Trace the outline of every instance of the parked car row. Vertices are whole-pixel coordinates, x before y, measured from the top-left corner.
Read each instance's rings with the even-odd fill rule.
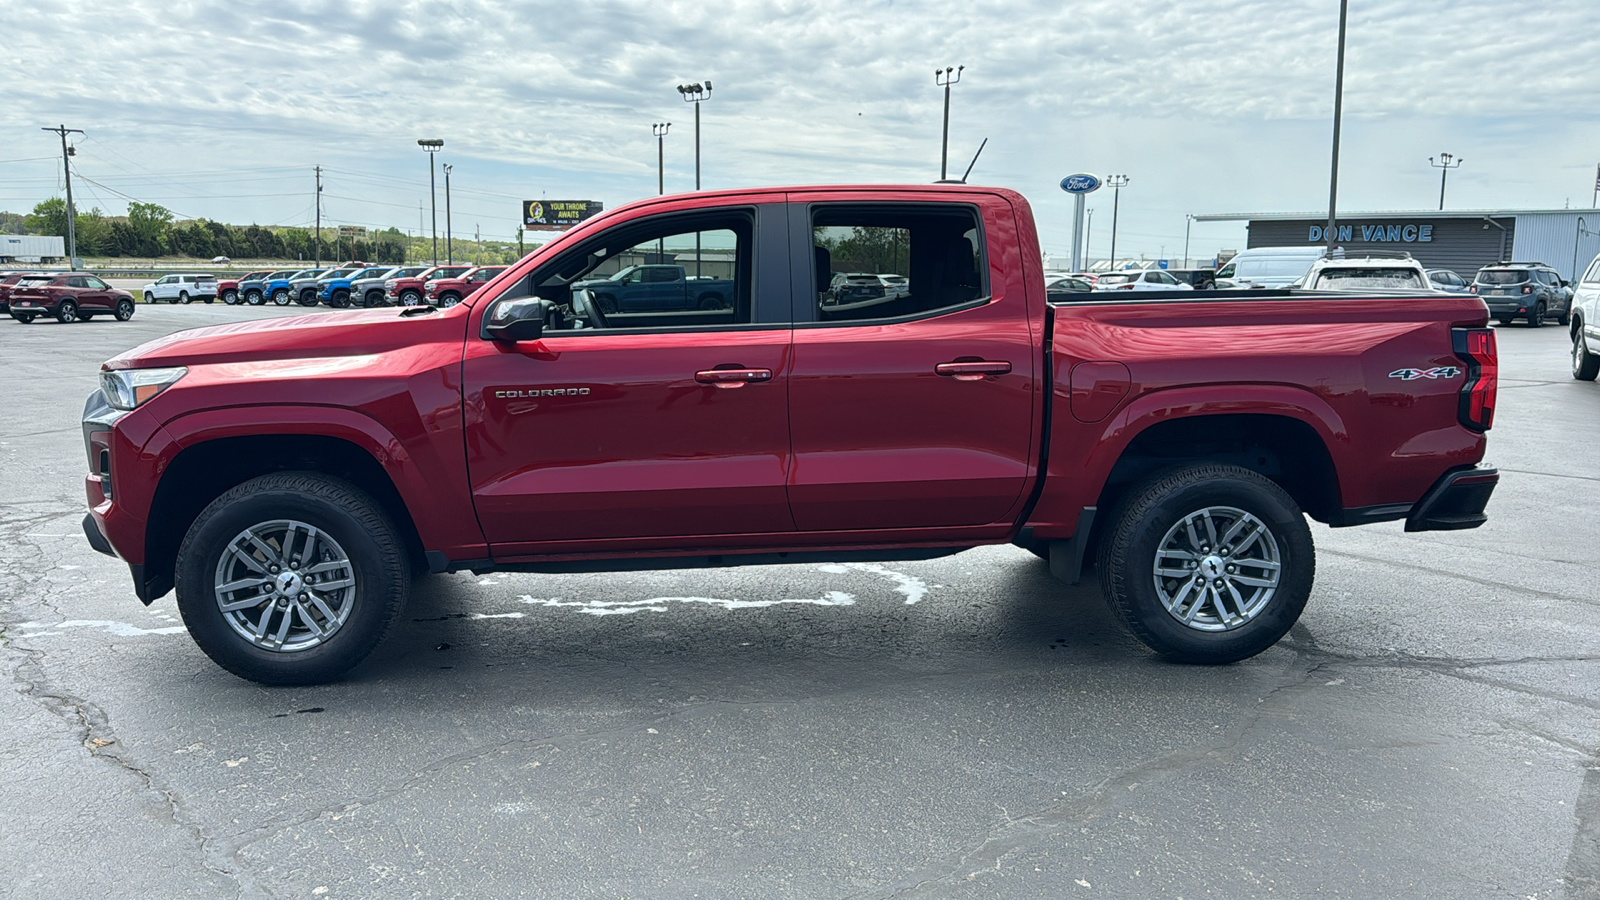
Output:
[[[284,307],[294,303],[309,307],[321,304],[336,308],[432,304],[446,306],[457,304],[507,267],[501,266],[445,265],[371,266],[361,263],[347,263],[342,265],[322,268],[250,272],[237,278],[218,282],[218,295],[226,303],[258,306],[268,303]]]

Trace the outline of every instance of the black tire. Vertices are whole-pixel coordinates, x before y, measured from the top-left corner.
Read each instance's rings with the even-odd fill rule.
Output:
[[[380,290],[367,291],[363,296],[363,307],[368,308],[373,308],[380,307],[385,305],[384,296],[384,292]]]
[[[259,306],[263,304],[266,298],[261,290],[255,289],[248,289],[244,295],[244,301],[247,305],[254,306]]]
[[[602,314],[609,314],[617,312],[617,301],[615,297],[611,295],[602,294],[598,295],[594,298],[596,304]]]
[[[143,299],[146,304],[150,304],[155,302],[155,298],[152,292],[145,292],[143,295]]]
[[[179,610],[193,639],[214,662],[239,677],[269,685],[317,684],[336,680],[367,658],[397,622],[408,596],[410,571],[398,531],[375,500],[352,484],[322,474],[285,472],[261,476],[237,486],[210,503],[189,528],[177,552],[175,585]],[[289,532],[288,540],[251,544],[248,565],[229,549],[249,531],[266,532],[272,524],[302,523],[318,530],[316,550],[326,577],[353,577],[354,585],[322,589],[321,596],[301,582],[304,566],[289,579],[291,556],[277,557],[278,552],[307,540],[304,532]],[[255,579],[258,568],[263,585],[287,583],[294,597],[278,599],[252,585],[228,592],[231,599],[248,601],[260,597],[260,604],[240,608],[236,625],[220,608],[216,594],[219,578]],[[259,646],[234,629],[248,626],[258,610],[269,634],[288,618],[283,635],[288,642],[305,641],[311,645],[291,652]],[[320,612],[344,613],[343,621],[320,639],[303,625]],[[295,599],[309,595],[324,601],[320,606]],[[280,573],[268,572],[273,558],[279,559]]]
[[[187,291],[180,291],[180,293],[177,302],[186,305],[187,305],[193,301]]]
[[[115,309],[114,317],[119,321],[128,321],[133,317],[135,308],[133,301],[128,298],[118,299]]]
[[[1542,327],[1544,318],[1544,305],[1541,303],[1536,305],[1534,309],[1529,312],[1527,316],[1528,327]]]
[[[709,293],[698,298],[698,305],[700,310],[722,310],[727,308],[727,302],[721,294]]]
[[[423,305],[423,298],[421,292],[413,289],[408,289],[400,294],[400,301],[402,306],[416,306]]]
[[[1131,489],[1110,520],[1110,530],[1100,541],[1099,569],[1102,589],[1113,610],[1133,634],[1152,649],[1177,662],[1212,665],[1232,663],[1256,655],[1280,640],[1300,617],[1312,588],[1315,560],[1311,534],[1301,510],[1280,486],[1255,472],[1233,465],[1201,464],[1157,473]],[[1183,526],[1187,518],[1213,512],[1213,524],[1227,535],[1231,523],[1249,530],[1247,539],[1231,538],[1232,547],[1204,546],[1205,555],[1183,564],[1178,547],[1191,542]],[[1234,550],[1268,555],[1243,557],[1255,562],[1277,554],[1276,584],[1249,586],[1272,578],[1271,568],[1245,565],[1237,572],[1227,561]],[[1158,591],[1156,562],[1163,559],[1179,565],[1163,577]],[[1188,607],[1183,604],[1191,589],[1190,566],[1202,593]],[[1230,588],[1230,598],[1224,602],[1212,587],[1216,583]],[[1170,613],[1160,591],[1172,594],[1174,611]],[[1231,513],[1248,514],[1263,530],[1241,515],[1229,520]],[[1242,586],[1250,595],[1241,599],[1236,589]],[[1197,529],[1202,542],[1209,540],[1203,529]],[[1179,620],[1183,610],[1194,624]],[[1170,552],[1157,555],[1165,543]]]
[[[22,324],[31,324],[34,320],[37,314],[13,314],[13,318]]]
[[[1600,374],[1600,357],[1589,353],[1582,333],[1581,323],[1579,328],[1575,330],[1572,335],[1573,346],[1572,351],[1572,375],[1574,379],[1584,381],[1595,381]]]
[[[1566,328],[1570,323],[1570,313],[1563,313],[1557,317],[1557,323]]]
[[[329,305],[336,308],[347,308],[351,305],[350,300],[350,293],[348,290],[340,289],[333,292],[330,297],[330,301]]]
[[[238,305],[240,298],[237,290],[230,289],[224,291],[221,296],[222,301],[227,305]]]
[[[281,307],[290,305],[292,299],[291,294],[287,288],[278,288],[272,292],[271,298],[274,304]]]
[[[69,299],[64,299],[58,304],[55,316],[58,322],[65,324],[75,321],[77,317],[77,304],[73,301]]]
[[[313,307],[318,305],[317,291],[313,288],[303,290],[298,294],[297,302],[304,307]]]

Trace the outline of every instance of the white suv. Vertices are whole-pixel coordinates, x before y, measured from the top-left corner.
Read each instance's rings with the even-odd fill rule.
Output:
[[[1314,262],[1302,281],[1294,285],[1315,291],[1366,292],[1445,293],[1433,286],[1423,266],[1407,253],[1396,256],[1360,255],[1348,255],[1343,258],[1322,258]]]
[[[169,302],[186,304],[196,299],[209,303],[217,297],[218,285],[216,276],[208,274],[174,274],[165,276],[142,287],[143,302],[150,303],[163,300]]]
[[[1600,255],[1587,266],[1578,282],[1571,301],[1570,320],[1570,331],[1572,342],[1572,372],[1575,379],[1593,382],[1600,373]]]

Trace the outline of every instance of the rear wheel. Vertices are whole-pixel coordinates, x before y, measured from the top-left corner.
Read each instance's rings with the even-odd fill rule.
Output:
[[[1585,381],[1595,381],[1600,374],[1600,357],[1588,352],[1580,324],[1580,328],[1575,330],[1572,336],[1573,345],[1571,354],[1572,364],[1572,375],[1574,379]]]
[[[398,532],[373,498],[347,482],[315,473],[276,473],[255,478],[223,494],[206,507],[187,532],[178,551],[175,583],[179,610],[194,641],[219,665],[240,677],[266,684],[315,684],[337,679],[365,659],[397,621],[407,597],[409,573]]]
[[[1545,314],[1545,306],[1541,303],[1528,313],[1527,320],[1529,327],[1542,327]]]
[[[127,321],[131,319],[134,313],[134,304],[131,299],[124,298],[117,301],[115,309],[115,318],[119,321]]]
[[[1308,599],[1314,575],[1314,552],[1310,531],[1298,506],[1277,484],[1252,471],[1231,465],[1202,464],[1156,474],[1131,490],[1112,519],[1112,531],[1101,540],[1099,564],[1102,588],[1111,606],[1132,633],[1152,649],[1178,662],[1223,665],[1257,655],[1283,637],[1298,619]]]
[[[13,314],[13,318],[22,324],[31,324],[34,320],[37,314]]]
[[[190,295],[185,291],[181,291],[178,298],[178,302],[185,305],[189,304],[191,301]]]
[[[77,317],[77,304],[71,300],[62,300],[58,306],[55,315],[56,319],[63,324],[75,321]]]

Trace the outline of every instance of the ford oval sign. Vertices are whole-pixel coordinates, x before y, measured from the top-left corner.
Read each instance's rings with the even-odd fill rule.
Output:
[[[1094,175],[1081,173],[1068,176],[1060,182],[1060,187],[1067,192],[1077,194],[1085,194],[1096,190],[1101,187],[1101,180]]]

